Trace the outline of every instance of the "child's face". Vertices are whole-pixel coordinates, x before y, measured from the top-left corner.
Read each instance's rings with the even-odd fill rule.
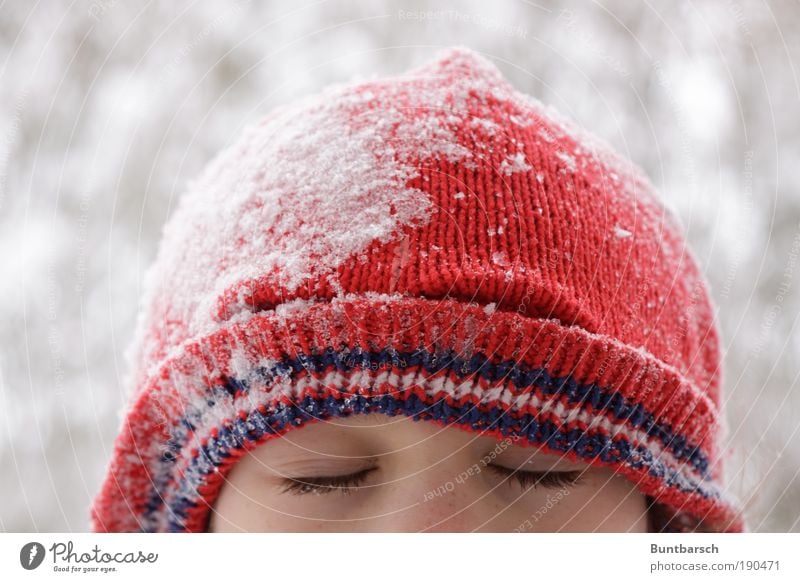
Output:
[[[548,531],[647,531],[646,500],[633,483],[609,470],[516,445],[510,438],[503,441],[431,422],[371,413],[314,423],[262,445],[241,459],[229,473],[211,516],[209,531],[381,531],[404,532],[439,531]],[[549,470],[552,474],[533,486],[539,476]],[[516,477],[509,473],[519,467]]]

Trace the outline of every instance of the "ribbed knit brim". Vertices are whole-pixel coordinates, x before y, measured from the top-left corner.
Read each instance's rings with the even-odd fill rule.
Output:
[[[642,491],[668,505],[701,516],[722,530],[737,531],[743,527],[718,484],[710,476],[709,452],[697,445],[708,442],[714,414],[706,398],[683,380],[678,372],[617,342],[550,319],[533,319],[464,302],[378,296],[345,299],[298,307],[282,315],[263,314],[192,343],[167,362],[129,414],[112,469],[116,479],[105,486],[95,518],[99,530],[152,531],[205,531],[209,510],[230,467],[250,449],[289,430],[320,419],[374,411],[433,420],[500,438],[520,436],[516,444],[531,444],[579,460],[610,467],[636,482]],[[159,418],[170,419],[169,438],[153,439],[163,429]],[[150,465],[153,456],[162,462]]]

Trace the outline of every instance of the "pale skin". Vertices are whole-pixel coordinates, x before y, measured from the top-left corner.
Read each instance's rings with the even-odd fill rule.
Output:
[[[227,476],[211,515],[208,532],[647,532],[647,500],[631,481],[605,467],[599,467],[503,440],[428,421],[414,421],[408,417],[370,413],[315,422],[264,443],[240,459]]]

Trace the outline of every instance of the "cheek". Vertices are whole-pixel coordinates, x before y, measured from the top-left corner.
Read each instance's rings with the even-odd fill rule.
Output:
[[[209,531],[218,532],[261,531],[281,531],[281,514],[271,509],[281,507],[276,499],[271,499],[270,488],[264,484],[262,479],[245,470],[244,463],[234,468],[228,475],[213,506],[209,523]]]
[[[647,532],[647,508],[646,499],[630,481],[620,476],[596,475],[581,486],[557,491],[548,496],[548,502],[534,509],[532,514],[535,527],[533,531],[592,532]]]
[[[356,517],[360,512],[358,495],[345,495],[340,493],[295,495],[281,492],[281,488],[257,476],[241,471],[232,471],[222,488],[213,508],[209,530],[216,532],[248,531],[253,532],[332,531],[349,529],[342,526],[342,521]]]
[[[253,527],[256,526],[261,512],[256,510],[259,506],[259,500],[252,497],[240,481],[235,481],[228,479],[223,485],[211,511],[211,515],[209,523],[209,532],[226,532],[253,531]]]

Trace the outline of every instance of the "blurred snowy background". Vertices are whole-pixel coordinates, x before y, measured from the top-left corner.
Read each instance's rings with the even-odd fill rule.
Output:
[[[797,2],[725,1],[646,3],[612,0],[596,3],[507,0],[491,2],[244,2],[31,2],[13,0],[0,6],[0,393],[0,531],[82,531],[87,529],[89,506],[108,461],[121,407],[122,353],[132,336],[143,271],[154,257],[161,228],[188,180],[243,127],[271,109],[334,81],[399,72],[424,60],[440,47],[464,43],[493,60],[516,87],[560,109],[642,165],[683,220],[690,242],[705,270],[720,310],[726,353],[726,408],[733,454],[727,465],[734,493],[744,500],[751,530],[800,532],[800,332],[800,263],[800,77],[800,6]]]

